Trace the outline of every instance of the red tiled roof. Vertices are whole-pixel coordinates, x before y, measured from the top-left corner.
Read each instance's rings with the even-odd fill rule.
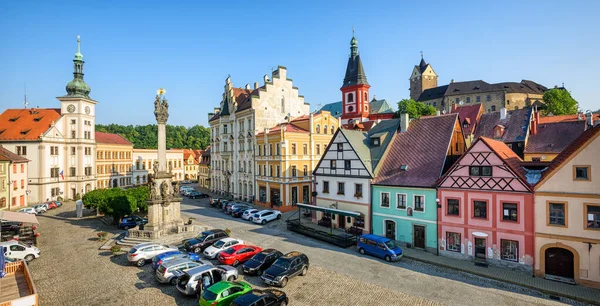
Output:
[[[0,161],[8,161],[18,163],[27,162],[30,161],[26,158],[22,156],[16,154],[5,148],[1,145],[0,146]]]
[[[473,134],[478,122],[480,118],[483,113],[483,109],[482,104],[478,103],[473,105],[463,106],[459,107],[452,111],[452,113],[458,113],[461,124],[462,126],[465,121],[469,122],[469,127],[465,129],[463,125],[463,131],[464,135],[468,135]]]
[[[282,123],[270,129],[269,130],[268,135],[271,135],[280,132],[283,126],[287,127],[286,128],[286,132],[301,133],[309,133],[309,131],[296,126],[293,124],[289,123],[285,122],[287,123]],[[257,135],[265,135],[264,131],[257,133]]]
[[[0,140],[20,140],[31,141],[38,140],[41,134],[47,132],[53,122],[55,122],[61,117],[60,109],[47,109],[34,108],[30,109],[8,109],[0,115]]]
[[[554,159],[546,171],[543,172],[542,178],[536,186],[541,186],[545,180],[553,175],[557,170],[561,168],[563,164],[568,162],[571,158],[579,149],[587,146],[592,141],[597,138],[600,134],[600,125],[598,125],[593,128],[591,128],[582,133],[579,137],[572,142],[558,155]]]
[[[367,121],[365,122],[361,122],[357,124],[352,123],[344,124],[342,126],[343,129],[354,130],[354,129],[358,129],[364,131],[369,131],[372,127],[376,125],[376,121]]]
[[[95,132],[95,139],[97,143],[108,144],[128,145],[132,145],[132,143],[125,139],[125,138],[118,134],[107,133],[101,132]]]
[[[525,176],[527,171],[522,167],[522,159],[510,148],[503,142],[495,140],[485,137],[478,138],[482,141],[491,149],[508,165],[511,170],[519,176],[524,184],[528,184]]]
[[[525,153],[560,153],[572,142],[584,132],[586,128],[586,121],[560,121],[555,123],[537,124],[537,133],[534,135],[529,135],[525,150]]]
[[[540,117],[539,120],[539,124],[552,123],[563,122],[584,121],[587,116],[587,115],[583,114],[582,119],[579,119],[579,115],[577,114],[573,114],[575,115],[566,115],[552,116],[548,116]],[[600,114],[594,114],[593,117],[594,121],[599,120],[600,120]]]
[[[433,187],[442,174],[448,150],[458,115],[453,113],[448,115],[421,117],[420,119],[412,120],[406,132],[398,132],[388,148],[388,153],[373,184],[415,187]],[[405,172],[399,169],[404,165],[408,166]]]

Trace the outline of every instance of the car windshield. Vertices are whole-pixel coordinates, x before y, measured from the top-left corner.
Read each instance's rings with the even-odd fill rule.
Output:
[[[225,243],[224,241],[220,240],[221,241],[217,241],[213,246],[217,248],[221,248]]]
[[[224,251],[223,252],[223,253],[228,254],[232,254],[236,251],[232,248],[229,248]]]
[[[208,235],[209,234],[202,233],[202,234],[196,237],[196,239],[201,240],[201,241],[205,240]]]
[[[290,261],[289,260],[281,258],[276,261],[274,261],[276,262],[272,265],[283,269],[288,269],[290,265]]]
[[[209,290],[207,290],[203,293],[202,298],[206,301],[212,301],[216,300],[218,295]]]
[[[386,246],[390,249],[395,249],[396,247],[396,245],[394,241],[390,240],[386,242],[385,241]]]
[[[129,251],[130,254],[133,254],[137,252],[137,249],[135,248],[131,248]]]
[[[266,254],[260,253],[257,254],[250,259],[252,260],[260,263],[264,262],[265,258],[266,258]]]

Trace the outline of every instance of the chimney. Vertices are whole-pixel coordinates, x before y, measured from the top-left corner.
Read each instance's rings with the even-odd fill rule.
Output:
[[[269,82],[269,78],[267,74],[265,74],[263,78],[265,83]]]
[[[501,120],[505,120],[507,117],[507,109],[504,107],[500,109],[500,118]]]
[[[400,116],[400,124],[401,132],[406,132],[408,127],[409,121],[409,115],[406,113],[401,113]]]
[[[582,112],[578,112],[578,118],[576,119],[580,120],[584,120],[584,114]]]
[[[250,90],[250,85],[247,83],[245,86],[246,91],[247,90]]]
[[[440,114],[440,110],[437,110],[436,112],[436,116],[440,116],[441,112]]]
[[[454,83],[454,79],[451,79],[450,83]]]
[[[453,103],[452,106],[451,112],[452,112],[456,111],[457,107],[458,107],[456,103]]]
[[[254,89],[258,89],[259,85],[258,87],[258,82],[254,82]]]
[[[376,95],[373,95],[373,100],[376,100]]]
[[[535,109],[534,110],[534,116],[531,128],[530,134],[532,135],[536,135],[537,133],[539,121],[540,114],[537,108]]]
[[[589,112],[588,112],[586,116],[587,122],[588,127],[586,128],[593,128],[594,126],[593,114],[594,115],[591,111]]]

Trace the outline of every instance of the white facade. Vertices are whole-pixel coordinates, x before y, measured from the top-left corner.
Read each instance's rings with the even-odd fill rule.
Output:
[[[132,169],[133,177],[132,181],[133,185],[138,185],[148,183],[148,174],[154,174],[153,164],[158,161],[158,149],[133,149],[132,160],[133,165]],[[173,177],[173,181],[180,181],[184,179],[184,158],[183,149],[171,149],[166,152],[167,169],[172,169]]]
[[[277,70],[272,73],[272,81],[264,75],[264,85],[259,88],[256,82],[252,91],[248,84],[245,89],[233,88],[230,77],[226,81],[225,90],[219,111],[213,120],[208,121],[211,127],[211,190],[238,199],[252,201],[255,196],[255,168],[254,151],[256,144],[256,134],[283,121],[288,116],[296,117],[309,114],[310,110],[309,104],[304,102],[304,97],[298,94],[298,89],[293,86],[292,80],[287,78],[287,71],[285,67],[279,66]]]

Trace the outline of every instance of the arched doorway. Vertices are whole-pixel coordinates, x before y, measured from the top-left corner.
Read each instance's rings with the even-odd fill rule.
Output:
[[[113,188],[117,188],[118,186],[118,180],[117,179],[113,179]]]
[[[558,276],[560,277],[572,279],[574,278],[574,254],[570,251],[566,249],[557,247],[547,248],[544,255],[545,257],[545,271],[546,275]]]
[[[85,191],[86,193],[90,192],[92,187],[91,184],[87,184],[85,187]]]

